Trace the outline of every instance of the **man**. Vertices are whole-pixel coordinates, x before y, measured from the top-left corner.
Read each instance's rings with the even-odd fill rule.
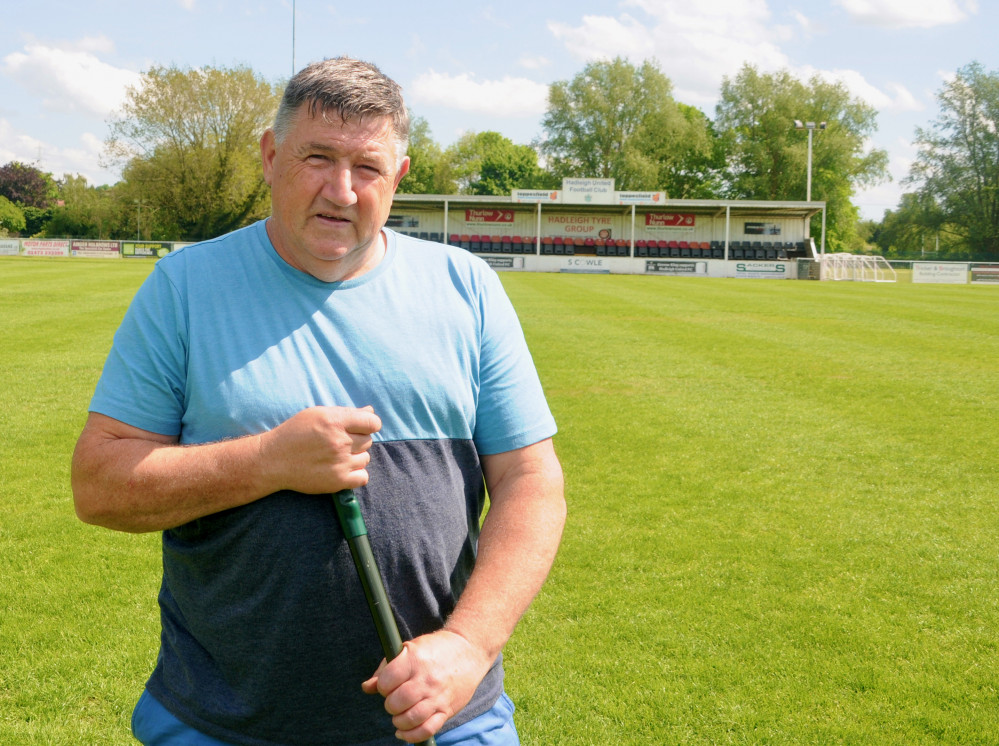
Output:
[[[513,309],[491,269],[463,250],[410,239],[384,229],[395,190],[407,170],[408,115],[398,86],[367,63],[341,58],[311,65],[290,81],[274,124],[260,140],[264,174],[273,192],[271,219],[164,257],[139,291],[117,333],[72,460],[74,500],[81,520],[123,531],[163,531],[162,643],[156,666],[133,716],[133,732],[146,744],[385,744],[437,737],[439,744],[517,744],[510,702],[503,693],[501,649],[550,570],[565,518],[561,471],[550,441],[555,428]],[[329,494],[355,487],[406,645],[399,657],[374,669],[381,652]],[[490,510],[479,531],[487,487]]]

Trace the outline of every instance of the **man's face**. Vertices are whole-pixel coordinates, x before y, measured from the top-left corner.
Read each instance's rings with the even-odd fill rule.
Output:
[[[277,143],[272,131],[268,130],[260,141],[264,176],[272,191],[272,217],[267,225],[268,233],[278,253],[292,266],[325,281],[336,281],[358,276],[376,266],[383,256],[384,244],[381,230],[387,220],[395,190],[408,169],[408,157],[397,167],[395,134],[388,117],[370,117],[344,122],[334,115],[327,118],[310,115],[307,106],[299,110],[283,142]]]

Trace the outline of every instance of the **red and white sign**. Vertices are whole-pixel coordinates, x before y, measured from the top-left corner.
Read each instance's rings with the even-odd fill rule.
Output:
[[[645,226],[653,228],[694,228],[696,221],[696,216],[693,214],[669,213],[647,213],[645,217]]]
[[[465,210],[465,219],[467,223],[514,223],[514,211],[503,209],[479,209],[471,208]]]
[[[120,241],[80,240],[72,240],[71,245],[71,254],[76,257],[97,258],[120,258]]]
[[[70,244],[69,240],[60,239],[56,240],[30,239],[22,239],[22,245],[24,256],[69,256],[70,252]]]
[[[542,235],[552,235],[571,236],[580,235],[584,238],[588,236],[599,237],[609,237],[615,220],[610,216],[590,215],[547,215],[544,220],[546,229]],[[606,231],[606,236],[602,235],[602,231]]]

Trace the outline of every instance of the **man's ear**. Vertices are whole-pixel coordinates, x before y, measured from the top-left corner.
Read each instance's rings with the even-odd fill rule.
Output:
[[[261,161],[263,169],[264,180],[269,186],[272,185],[273,169],[273,165],[276,154],[276,141],[274,133],[272,129],[267,129],[262,136],[260,143]]]
[[[397,189],[403,177],[408,173],[410,166],[410,157],[405,157],[400,165],[398,172],[395,179],[394,190]]]

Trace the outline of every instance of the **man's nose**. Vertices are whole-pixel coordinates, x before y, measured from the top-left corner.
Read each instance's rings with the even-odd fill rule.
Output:
[[[352,176],[350,168],[337,166],[333,170],[324,187],[324,196],[334,204],[341,206],[350,206],[358,201],[352,185]]]

